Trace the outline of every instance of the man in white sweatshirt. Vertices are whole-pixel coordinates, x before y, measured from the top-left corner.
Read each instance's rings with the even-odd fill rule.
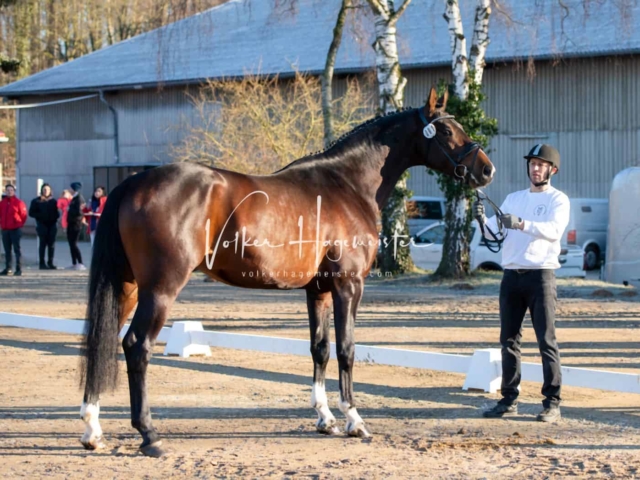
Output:
[[[556,289],[555,269],[560,268],[558,259],[561,249],[560,241],[569,221],[570,204],[567,196],[550,185],[551,177],[558,172],[560,165],[560,154],[553,146],[538,143],[526,156],[530,188],[509,194],[499,210],[506,213],[499,218],[508,230],[502,248],[502,263],[504,274],[500,289],[500,342],[502,346],[502,398],[495,407],[484,412],[484,417],[495,418],[517,415],[518,388],[521,380],[521,349],[522,327],[527,308],[530,313],[542,359],[544,381],[542,391],[544,397],[543,410],[537,417],[537,421],[554,422],[560,419],[561,367],[555,331]],[[497,217],[486,219],[482,203],[476,201],[473,206],[474,216],[493,231],[497,231]]]

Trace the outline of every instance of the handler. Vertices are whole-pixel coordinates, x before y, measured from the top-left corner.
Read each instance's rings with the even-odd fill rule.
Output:
[[[561,249],[560,241],[569,221],[570,204],[567,196],[551,186],[551,177],[558,172],[560,165],[560,154],[553,146],[538,143],[525,157],[531,188],[509,194],[500,208],[506,214],[500,216],[503,226],[509,230],[503,243],[502,260],[504,271],[499,294],[500,314],[500,342],[502,346],[502,398],[495,407],[482,413],[485,418],[497,418],[516,415],[521,373],[521,349],[522,329],[525,313],[529,310],[542,359],[544,383],[542,388],[543,410],[537,417],[538,422],[555,422],[561,418],[559,405],[561,400],[561,366],[555,331],[556,289],[555,269],[560,268],[558,259]],[[496,216],[486,220],[483,203],[476,201],[473,205],[474,216],[495,232],[498,228]]]

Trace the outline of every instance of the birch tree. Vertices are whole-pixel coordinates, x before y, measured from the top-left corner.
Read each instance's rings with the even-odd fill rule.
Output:
[[[375,35],[373,46],[376,56],[376,71],[378,87],[379,105],[379,114],[389,114],[403,107],[404,90],[407,80],[401,75],[396,36],[396,24],[409,5],[412,0],[404,0],[397,9],[394,0],[367,0],[373,12],[374,17]],[[382,235],[388,239],[392,238],[395,232],[401,235],[405,235],[407,241],[409,234],[406,201],[411,192],[407,188],[408,173],[405,173],[398,182],[387,204],[382,210]],[[382,251],[380,266],[382,270],[395,273],[405,273],[413,270],[414,266],[408,248],[398,250],[394,258],[393,249],[387,248]]]
[[[470,102],[481,111],[479,105],[481,92],[478,87],[482,82],[486,53],[489,42],[489,21],[491,13],[491,0],[476,0],[474,25],[469,58],[467,54],[467,43],[463,29],[459,0],[445,0],[445,12],[443,16],[447,23],[450,38],[453,85],[453,92],[459,101],[458,105]],[[469,242],[471,217],[468,207],[468,202],[474,191],[462,183],[442,175],[438,175],[438,182],[445,195],[446,201],[445,224],[445,235],[442,258],[435,276],[447,278],[460,278],[469,274],[470,265],[469,256]],[[469,100],[469,93],[472,89],[475,97]],[[488,126],[498,128],[490,120]],[[463,126],[467,127],[459,117]],[[468,129],[466,133],[473,134]],[[469,112],[469,105],[465,108]]]

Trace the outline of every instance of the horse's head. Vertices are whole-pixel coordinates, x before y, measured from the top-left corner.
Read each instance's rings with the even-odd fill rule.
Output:
[[[451,115],[447,114],[445,110],[448,97],[448,92],[438,99],[436,90],[432,86],[426,105],[418,109],[415,120],[416,130],[415,136],[416,140],[415,154],[418,158],[412,163],[424,166],[461,180],[474,188],[486,186],[492,181],[495,169],[492,163],[479,144],[475,143],[465,132],[463,128]]]

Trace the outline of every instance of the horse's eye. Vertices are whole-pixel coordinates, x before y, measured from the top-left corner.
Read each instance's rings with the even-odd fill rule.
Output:
[[[444,134],[447,136],[452,136],[452,131],[448,129],[446,129],[445,131],[444,129]]]

